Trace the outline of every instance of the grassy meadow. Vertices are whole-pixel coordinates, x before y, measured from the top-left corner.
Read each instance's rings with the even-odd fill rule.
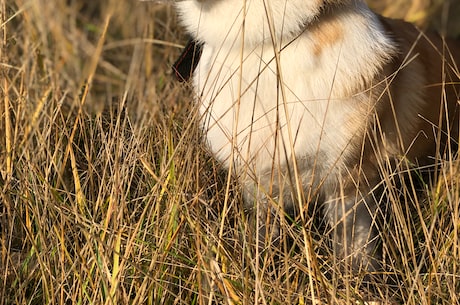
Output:
[[[305,219],[283,229],[289,238],[280,249],[274,249],[262,257],[254,257],[254,249],[246,241],[247,222],[235,182],[212,158],[202,141],[190,84],[175,82],[170,68],[188,39],[177,22],[173,6],[152,1],[20,0],[1,0],[0,131],[0,305],[13,304],[204,304],[210,296],[218,304],[313,304],[361,304],[359,293],[352,285],[337,289],[334,267],[328,260],[327,241],[315,222]],[[392,216],[383,232],[385,260],[392,283],[377,291],[382,299],[397,300],[404,304],[460,304],[460,167],[458,159],[439,164],[439,179],[432,183],[404,179],[401,187],[388,190]],[[386,15],[405,18],[422,26],[434,27],[449,36],[460,36],[460,4],[455,0],[401,0],[385,1],[371,0],[369,5]],[[423,198],[414,195],[414,185],[425,190]]]

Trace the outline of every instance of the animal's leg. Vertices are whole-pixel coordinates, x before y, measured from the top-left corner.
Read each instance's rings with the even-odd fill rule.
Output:
[[[280,233],[281,219],[283,212],[281,207],[279,207],[276,199],[265,195],[263,196],[257,196],[257,200],[253,197],[250,199],[245,199],[246,211],[249,216],[251,231],[250,237],[253,244],[257,244],[260,253],[265,252],[269,247],[279,247],[281,235]]]
[[[325,204],[325,213],[332,230],[333,253],[335,257],[340,263],[343,271],[348,270],[354,276],[360,273],[365,273],[365,281],[369,280],[373,277],[373,273],[382,269],[381,262],[381,257],[378,247],[379,243],[376,217],[377,211],[377,205],[372,193],[362,195],[354,190],[345,195],[336,194],[328,196],[329,197]]]
[[[257,245],[260,253],[264,252],[269,248],[279,248],[282,238],[281,227],[286,215],[293,213],[292,199],[291,195],[292,191],[285,181],[273,182],[268,175],[260,177],[259,181],[256,186],[253,182],[245,184],[244,193],[244,199],[250,222],[252,243]]]

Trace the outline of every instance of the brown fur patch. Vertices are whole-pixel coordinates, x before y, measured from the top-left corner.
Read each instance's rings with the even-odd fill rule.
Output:
[[[326,49],[330,47],[343,38],[344,34],[343,30],[339,22],[335,19],[329,19],[331,20],[326,20],[320,23],[320,25],[315,26],[310,30],[311,36],[315,43],[313,51],[315,56],[319,55]]]
[[[458,140],[459,126],[459,120],[460,76],[458,68],[460,63],[460,46],[458,41],[446,41],[434,33],[422,33],[414,26],[403,21],[390,19],[381,17],[381,20],[390,36],[394,39],[399,47],[400,55],[386,68],[388,72],[396,72],[396,76],[392,81],[389,92],[393,106],[386,105],[379,115],[381,122],[386,128],[387,133],[397,135],[401,131],[400,139],[392,139],[395,145],[397,141],[402,140],[404,150],[409,158],[422,160],[426,157],[435,155],[447,141],[447,134]],[[390,108],[395,108],[395,113],[391,113]],[[432,144],[439,141],[440,147]],[[414,109],[418,110],[417,114],[411,113]]]

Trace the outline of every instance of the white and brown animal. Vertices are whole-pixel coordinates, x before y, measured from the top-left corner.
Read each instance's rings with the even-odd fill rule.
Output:
[[[315,196],[323,202],[324,216],[334,230],[334,254],[347,260],[355,270],[360,268],[371,272],[380,268],[374,219],[379,207],[373,192],[381,181],[379,164],[403,157],[415,164],[426,164],[440,157],[449,138],[458,143],[460,78],[458,66],[460,58],[460,45],[447,44],[439,36],[422,33],[411,24],[382,17],[372,12],[363,1],[341,0],[183,0],[176,3],[180,20],[201,50],[201,58],[191,56],[196,66],[193,75],[193,84],[208,145],[217,159],[236,175],[243,188],[245,204],[254,216],[258,234],[254,235],[261,249],[279,239],[280,214],[284,211],[302,209]]]

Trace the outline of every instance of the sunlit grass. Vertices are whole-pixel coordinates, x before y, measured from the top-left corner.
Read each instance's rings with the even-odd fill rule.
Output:
[[[324,239],[314,223],[294,224],[283,229],[293,240],[281,249],[272,249],[273,254],[256,260],[244,236],[248,228],[237,187],[207,152],[197,125],[197,115],[189,85],[176,83],[170,74],[170,67],[181,50],[177,47],[186,40],[176,21],[173,7],[152,2],[124,1],[42,1],[13,0],[1,2],[1,30],[2,36],[0,78],[2,100],[0,114],[0,248],[0,304],[199,304],[209,294],[222,303],[310,304],[313,297],[346,298],[355,293],[351,290],[339,291],[328,280],[327,273],[335,268],[328,263]],[[395,215],[384,235],[388,264],[398,276],[399,297],[407,304],[458,304],[460,251],[459,226],[459,163],[453,161],[441,163],[439,178],[426,199],[414,198],[410,185],[393,197],[409,199],[401,205],[396,200],[391,208]],[[412,6],[400,1],[392,1],[385,12],[411,12],[406,18],[417,21],[432,15],[428,1],[414,1]]]

